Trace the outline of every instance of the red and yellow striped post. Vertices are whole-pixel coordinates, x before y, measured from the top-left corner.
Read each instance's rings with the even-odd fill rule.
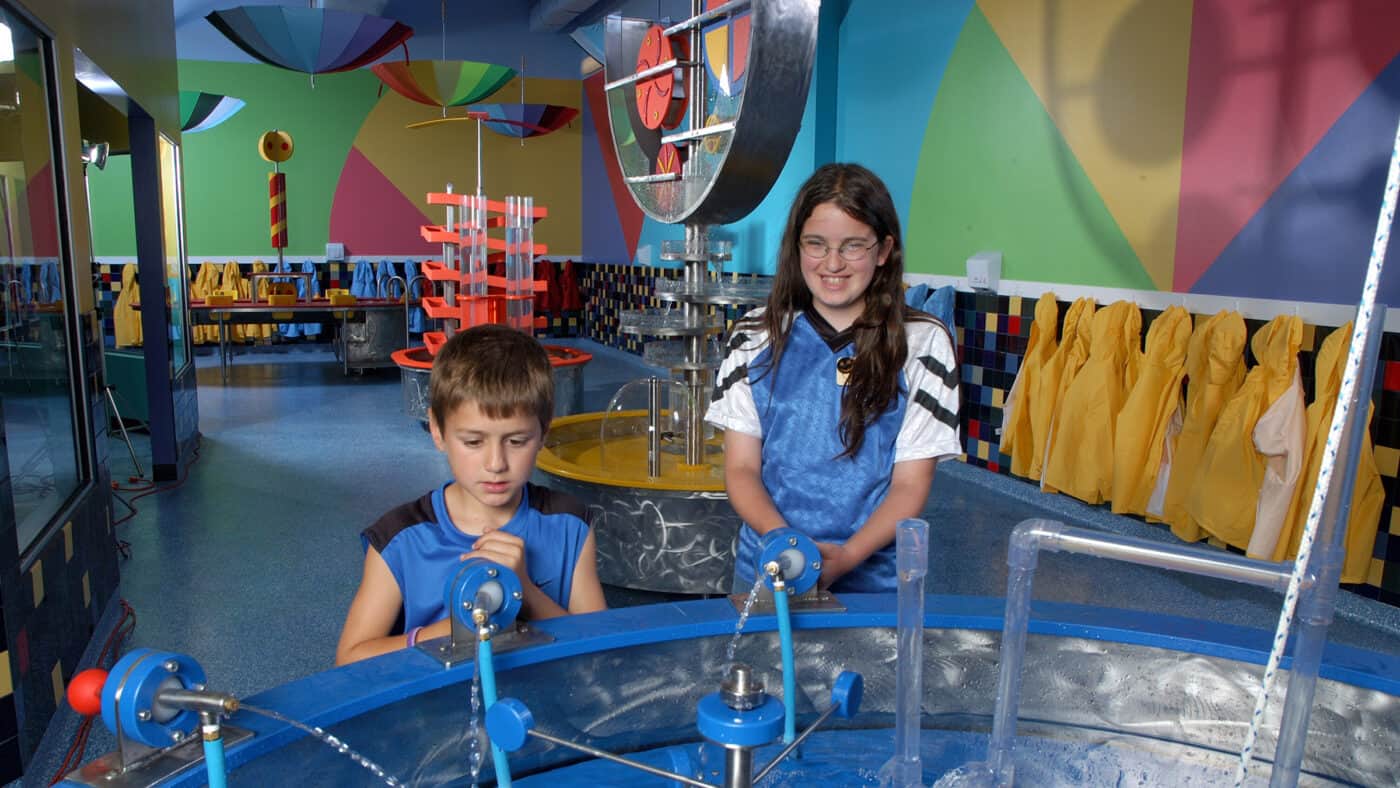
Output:
[[[273,248],[282,249],[287,247],[288,238],[286,204],[286,185],[284,172],[269,173],[268,180],[269,187],[270,227],[271,244]]]

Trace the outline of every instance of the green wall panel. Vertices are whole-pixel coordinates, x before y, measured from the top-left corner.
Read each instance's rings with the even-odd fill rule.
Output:
[[[87,167],[94,255],[132,257],[136,256],[135,227],[130,159],[130,155],[113,155],[108,158],[105,168]]]
[[[1003,251],[1002,278],[1139,289],[1156,289],[1133,250],[1043,106],[980,11],[974,7],[953,52],[931,113],[918,163],[907,234],[906,269],[911,273],[964,275],[966,257],[982,249]]]
[[[243,110],[212,130],[183,136],[187,238],[189,255],[265,255],[276,258],[270,240],[267,176],[273,167],[259,156],[256,143],[263,133],[274,128],[289,131],[295,143],[294,156],[281,167],[287,173],[288,255],[323,255],[336,185],[348,153],[366,115],[378,101],[380,82],[368,69],[316,76],[314,88],[308,75],[263,65],[183,60],[179,62],[180,90],[197,90],[239,97],[247,102]]]

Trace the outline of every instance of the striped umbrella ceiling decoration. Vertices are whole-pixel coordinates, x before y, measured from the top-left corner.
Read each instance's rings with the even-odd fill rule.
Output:
[[[270,65],[314,75],[355,69],[375,61],[413,35],[413,29],[397,21],[377,16],[327,9],[272,5],[268,6],[243,6],[212,12],[205,19],[247,54]]]
[[[245,106],[245,101],[233,97],[197,91],[180,91],[181,129],[183,133],[195,133],[209,130],[233,116]]]
[[[548,104],[511,103],[507,104],[479,104],[472,106],[472,110],[486,113],[487,117],[483,122],[486,127],[499,134],[523,139],[553,132],[566,125],[579,114],[579,110],[571,107]]]
[[[418,103],[445,108],[473,103],[491,96],[515,76],[516,72],[513,68],[486,63],[456,60],[420,60],[411,62],[378,63],[370,68],[386,86],[405,97]]]

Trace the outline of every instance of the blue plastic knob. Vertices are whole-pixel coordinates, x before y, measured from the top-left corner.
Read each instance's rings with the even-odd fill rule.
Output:
[[[745,747],[756,747],[771,743],[783,730],[785,712],[783,703],[768,695],[763,702],[754,709],[743,711],[733,709],[723,702],[719,693],[712,693],[702,698],[697,707],[697,722],[700,735],[718,744]]]
[[[527,706],[522,702],[514,698],[503,698],[496,701],[486,712],[486,726],[491,742],[507,752],[513,752],[523,747],[528,738],[528,732],[534,728],[533,716]]]
[[[180,742],[179,737],[194,730],[198,722],[198,715],[192,711],[166,706],[158,702],[157,695],[161,690],[202,688],[207,680],[203,668],[189,656],[146,648],[139,648],[131,651],[115,664],[103,689],[102,700],[102,713],[104,724],[115,733],[119,725],[124,737],[159,750]]]
[[[699,777],[700,769],[694,754],[695,745],[670,746],[668,753],[670,771],[694,779]],[[672,785],[680,785],[682,784],[673,782]]]
[[[785,527],[768,532],[760,539],[758,564],[756,570],[771,591],[772,579],[764,569],[771,562],[777,561],[784,581],[792,594],[801,594],[813,587],[820,577],[821,557],[816,545],[810,538],[793,528]]]
[[[448,578],[445,589],[445,604],[449,613],[473,632],[477,628],[472,616],[473,608],[479,606],[489,613],[487,623],[499,630],[508,629],[514,622],[522,604],[523,594],[521,582],[512,571],[498,564],[482,559],[474,558],[463,562]]]
[[[831,696],[833,704],[837,706],[836,714],[842,718],[849,719],[858,713],[863,694],[863,677],[858,673],[851,671],[843,671],[838,676],[833,684]]]

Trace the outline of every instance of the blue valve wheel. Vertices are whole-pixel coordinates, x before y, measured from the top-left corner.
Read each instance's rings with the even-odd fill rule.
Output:
[[[139,647],[130,652],[114,665],[102,692],[102,714],[104,722],[114,733],[119,725],[124,736],[152,748],[166,748],[178,742],[178,738],[194,729],[199,720],[196,712],[165,706],[157,701],[156,696],[162,690],[203,688],[207,679],[203,668],[189,656]]]
[[[767,696],[762,704],[751,710],[739,711],[731,708],[723,702],[719,693],[713,693],[703,697],[697,707],[697,723],[699,731],[705,738],[718,744],[745,747],[756,747],[770,743],[779,736],[784,727],[785,710],[783,704],[771,696]]]
[[[767,532],[760,541],[757,571],[769,589],[772,590],[772,579],[763,569],[771,560],[778,563],[785,583],[794,595],[804,593],[815,585],[820,577],[821,557],[816,545],[810,538],[793,528],[786,527]]]
[[[842,671],[833,683],[831,696],[832,702],[837,706],[836,714],[842,718],[849,719],[858,713],[863,694],[863,677],[858,673],[851,671]]]
[[[445,604],[450,614],[469,629],[475,631],[476,625],[472,618],[472,611],[478,604],[490,614],[486,622],[500,632],[514,623],[521,606],[523,597],[522,585],[514,573],[502,566],[483,559],[475,558],[464,561],[448,579],[445,590]]]
[[[486,714],[486,726],[491,742],[506,752],[513,752],[520,749],[528,739],[528,732],[534,728],[533,716],[525,704],[514,698],[503,698],[491,705]]]

